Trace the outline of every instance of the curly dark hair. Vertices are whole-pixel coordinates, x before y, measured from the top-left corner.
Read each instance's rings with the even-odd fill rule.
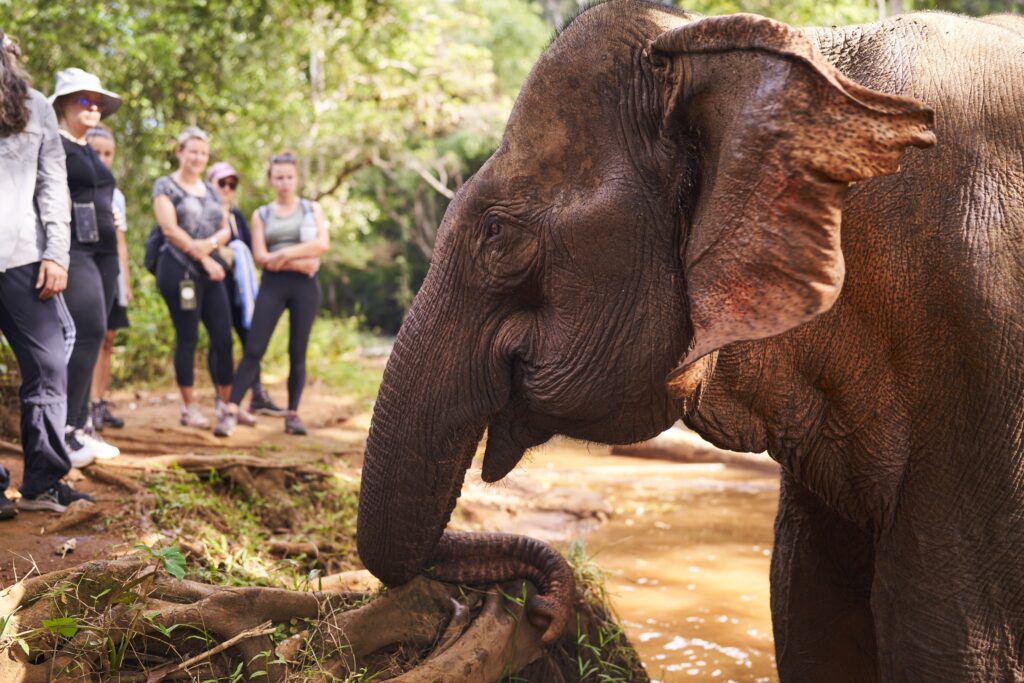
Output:
[[[27,104],[29,96],[29,84],[27,78],[15,61],[20,55],[20,51],[15,43],[0,30],[0,138],[20,133],[27,127],[30,115],[30,111]]]

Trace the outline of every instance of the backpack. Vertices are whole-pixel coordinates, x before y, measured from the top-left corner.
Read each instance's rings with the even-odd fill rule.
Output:
[[[147,236],[145,242],[145,246],[143,262],[144,266],[151,274],[156,275],[157,266],[159,254],[165,243],[165,239],[160,228],[159,224],[155,224]]]
[[[156,275],[159,257],[160,253],[169,245],[160,228],[159,224],[155,224],[147,236],[144,249],[143,265],[151,274]],[[183,266],[190,277],[199,277],[201,274],[194,262],[190,260],[175,249],[168,249],[171,256]],[[228,265],[222,261],[219,261],[223,268],[229,269]],[[213,252],[212,257],[218,258],[217,252]]]

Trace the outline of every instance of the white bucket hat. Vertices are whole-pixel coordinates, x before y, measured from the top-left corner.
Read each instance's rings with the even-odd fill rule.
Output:
[[[121,107],[122,100],[118,95],[102,88],[99,78],[95,75],[78,68],[68,68],[57,73],[54,93],[47,99],[52,106],[58,97],[81,91],[97,93],[102,96],[101,114],[104,118],[112,115]]]

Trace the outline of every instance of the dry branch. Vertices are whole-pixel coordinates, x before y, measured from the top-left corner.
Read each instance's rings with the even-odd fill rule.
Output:
[[[172,667],[161,670],[155,670],[147,675],[145,679],[146,683],[158,683],[169,675],[179,671],[183,671],[228,649],[237,643],[248,638],[268,635],[275,632],[272,622],[268,621],[256,627],[241,632],[207,651],[186,660]],[[130,681],[141,680],[141,678],[130,678],[122,680]]]

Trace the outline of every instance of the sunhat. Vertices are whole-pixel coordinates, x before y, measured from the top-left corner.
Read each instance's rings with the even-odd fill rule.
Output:
[[[206,177],[207,182],[211,183],[216,183],[221,179],[233,176],[237,178],[241,175],[227,162],[221,161],[214,164],[209,170]]]
[[[47,99],[51,105],[61,96],[83,91],[96,93],[102,96],[101,114],[104,118],[112,115],[121,107],[122,100],[118,95],[102,88],[99,78],[95,75],[78,68],[68,68],[57,73],[54,93]]]

